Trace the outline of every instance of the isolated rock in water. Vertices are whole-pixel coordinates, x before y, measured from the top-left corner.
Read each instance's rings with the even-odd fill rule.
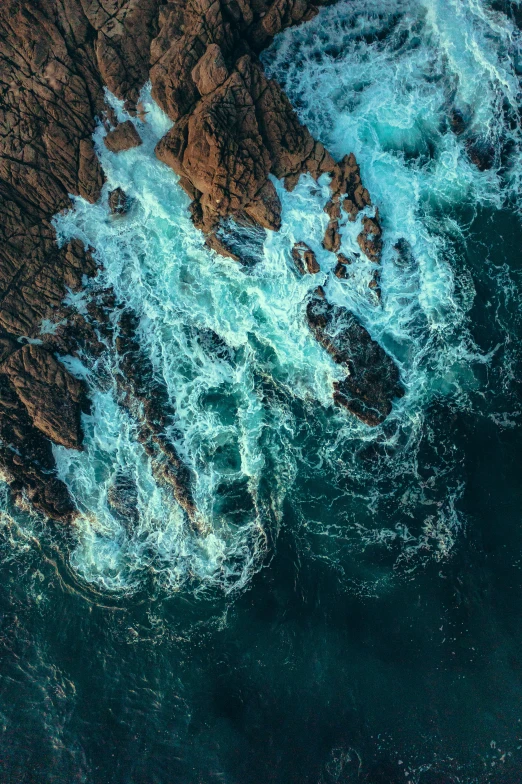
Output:
[[[104,144],[111,152],[116,153],[122,152],[141,145],[142,141],[131,119],[117,125],[116,128],[108,132],[104,138]]]
[[[495,162],[495,148],[491,143],[483,139],[469,139],[466,143],[466,148],[469,159],[480,171],[485,171],[491,169]]]
[[[349,373],[343,381],[334,383],[334,399],[337,404],[345,407],[368,425],[375,426],[384,421],[391,411],[393,399],[403,397],[404,391],[400,381],[398,367],[380,345],[371,338],[368,332],[351,313],[338,306],[328,303],[326,299],[316,293],[308,303],[306,312],[309,325],[315,337],[325,348],[336,363],[345,366]]]
[[[339,232],[339,220],[330,220],[326,229],[323,241],[323,247],[327,250],[331,252],[337,253],[341,246],[341,236]]]
[[[370,260],[375,262],[379,262],[382,250],[382,230],[380,226],[378,211],[376,211],[376,215],[373,219],[366,216],[363,219],[363,229],[357,238],[358,243],[361,249]]]
[[[83,438],[81,426],[81,412],[88,410],[86,393],[83,383],[69,374],[63,366],[47,351],[39,345],[26,345],[9,357],[2,367],[8,377],[20,400],[24,405],[35,428],[56,443],[71,448],[80,449]]]
[[[125,215],[129,210],[131,204],[131,200],[123,190],[119,187],[109,192],[108,201],[110,210],[113,215]]]
[[[337,278],[342,279],[346,279],[348,276],[346,265],[341,263],[339,261],[334,269],[334,274]]]
[[[342,207],[352,221],[356,219],[358,213],[366,207],[371,205],[371,200],[368,192],[362,184],[361,180],[359,167],[353,153],[345,155],[341,161],[334,166],[332,179],[330,185],[334,200],[342,198]]]
[[[467,124],[464,115],[462,111],[458,109],[452,109],[449,114],[449,121],[451,129],[455,135],[459,135],[463,134],[466,129]]]
[[[315,254],[307,244],[303,242],[299,242],[294,244],[292,251],[292,257],[297,268],[301,274],[309,273],[310,274],[316,274],[320,272],[320,267]]]

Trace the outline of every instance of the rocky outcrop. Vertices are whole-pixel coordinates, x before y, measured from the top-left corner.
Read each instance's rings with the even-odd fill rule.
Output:
[[[210,235],[223,219],[245,213],[266,228],[277,230],[280,225],[280,203],[269,176],[286,177],[288,185],[304,171],[310,171],[316,177],[334,167],[334,160],[300,123],[288,100],[277,83],[267,78],[257,57],[258,52],[284,27],[309,17],[317,11],[304,0],[250,4],[246,3],[230,4],[201,0],[197,2],[174,2],[169,5],[159,34],[151,47],[155,64],[151,70],[153,96],[176,125],[157,145],[156,155],[180,176],[180,182],[194,202],[192,212],[195,224]]]
[[[150,360],[142,349],[137,338],[139,322],[135,314],[126,310],[119,319],[116,346],[119,356],[119,372],[117,376],[118,386],[122,395],[122,402],[136,419],[140,426],[138,437],[150,457],[156,477],[163,483],[170,487],[176,500],[185,511],[192,524],[197,526],[198,522],[195,504],[192,496],[190,471],[181,459],[175,447],[167,435],[168,426],[173,424],[175,412],[170,407],[168,393],[165,385],[156,378]]]
[[[117,124],[116,127],[108,131],[104,138],[104,143],[108,150],[114,153],[122,152],[141,145],[142,141],[132,121],[130,120]]]
[[[122,216],[128,213],[131,205],[131,200],[123,190],[119,187],[109,192],[108,199],[109,208],[112,214],[116,216]]]
[[[369,426],[375,426],[383,422],[391,411],[393,399],[404,396],[404,390],[400,382],[398,368],[390,357],[353,315],[345,309],[327,302],[322,288],[316,291],[308,303],[306,312],[308,323],[315,337],[325,348],[336,363],[345,367],[348,372],[346,378],[334,384],[334,399],[337,404],[346,408]]]
[[[307,244],[301,241],[294,244],[292,251],[292,257],[296,267],[301,275],[306,273],[311,274],[316,274],[320,272],[320,268],[315,254]]]
[[[97,271],[92,255],[78,241],[57,248],[52,216],[70,206],[69,194],[78,195],[94,203],[99,197],[104,178],[91,140],[97,117],[104,114],[104,84],[120,97],[135,100],[142,84],[148,79],[150,42],[157,29],[158,0],[120,0],[91,3],[80,0],[5,0],[0,8],[0,300],[1,353],[0,374],[0,467],[18,498],[25,494],[37,509],[58,520],[71,520],[75,512],[65,487],[56,477],[50,439],[77,449],[81,444],[80,414],[85,403],[83,390],[56,358],[55,351],[74,351],[78,341],[96,343],[96,338],[81,317],[61,305],[67,290],[80,288],[83,277]],[[44,318],[61,324],[53,336],[39,333]],[[40,342],[23,348],[18,338]]]
[[[57,248],[52,216],[70,206],[70,194],[96,202],[103,186],[103,176],[91,139],[98,117],[110,128],[115,120],[104,104],[104,86],[125,102],[129,113],[140,113],[136,103],[141,86],[150,78],[155,99],[176,124],[158,145],[156,154],[180,176],[180,182],[192,199],[191,213],[195,224],[207,234],[207,243],[220,252],[245,261],[226,222],[234,218],[238,227],[256,225],[277,231],[282,211],[271,175],[282,179],[291,190],[304,171],[317,178],[326,171],[332,175],[332,221],[342,220],[339,204],[351,221],[370,202],[353,155],[336,164],[324,147],[302,126],[280,86],[265,75],[257,54],[284,28],[312,17],[321,3],[302,0],[138,0],[5,0],[0,7],[0,426],[0,466],[17,497],[27,496],[36,508],[56,519],[71,520],[75,512],[65,487],[55,475],[50,442],[81,449],[81,413],[87,406],[84,387],[62,365],[58,356],[83,350],[101,351],[91,317],[85,317],[62,305],[67,289],[78,290],[84,277],[97,271],[92,254],[77,240]],[[191,517],[194,513],[186,471],[176,453],[160,441],[162,395],[148,404],[135,377],[137,356],[128,345],[121,345],[123,373],[129,377],[126,394],[144,409],[150,432],[143,441],[170,467],[176,496]],[[142,143],[132,123],[127,121],[109,130],[104,144],[116,153]],[[108,196],[113,215],[124,215],[130,202],[118,188]],[[376,253],[378,237],[366,225],[363,252]],[[317,261],[304,253],[302,268],[315,273]],[[51,332],[41,333],[43,319],[56,324]],[[332,226],[331,248],[339,244]]]

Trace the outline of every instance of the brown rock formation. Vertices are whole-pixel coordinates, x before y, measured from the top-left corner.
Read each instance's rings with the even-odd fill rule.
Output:
[[[118,153],[141,145],[142,141],[132,121],[129,120],[119,124],[113,129],[108,132],[104,138],[104,144],[112,153]]]
[[[36,508],[56,519],[68,520],[75,514],[65,486],[55,477],[50,439],[77,448],[81,443],[79,420],[84,395],[77,382],[56,359],[52,352],[66,346],[72,351],[77,337],[89,335],[79,316],[61,308],[67,287],[77,290],[84,274],[92,275],[97,267],[80,242],[70,242],[59,250],[51,220],[56,213],[70,206],[69,194],[77,194],[94,203],[99,198],[103,177],[92,143],[96,115],[103,114],[103,84],[120,96],[134,99],[148,75],[150,40],[154,34],[159,0],[106,0],[100,4],[79,0],[4,0],[0,8],[0,249],[0,325],[2,329],[0,377],[0,468],[9,480],[15,497],[27,496]],[[60,337],[40,335],[41,319],[61,320],[66,315],[70,328],[60,326]],[[20,346],[18,336],[43,340],[43,346]]]
[[[278,229],[280,224],[280,205],[275,190],[268,179],[270,172],[277,177],[297,178],[302,171],[310,171],[315,177],[333,168],[334,162],[321,144],[315,142],[306,128],[300,124],[288,100],[277,83],[266,78],[256,55],[283,27],[309,17],[311,12],[307,0],[277,0],[271,5],[265,2],[228,4],[208,0],[194,0],[188,3],[172,2],[163,17],[163,25],[152,46],[154,65],[151,71],[153,96],[176,124],[157,146],[156,155],[180,176],[182,185],[197,204],[192,211],[196,225],[210,234],[224,217],[238,216],[244,212],[265,228]]]
[[[320,272],[320,268],[315,254],[305,242],[299,242],[294,244],[292,251],[292,257],[297,268],[300,274],[316,274]]]
[[[352,314],[340,307],[327,302],[323,292],[316,292],[307,305],[307,317],[309,325],[316,338],[325,348],[337,364],[345,366],[349,374],[340,382],[335,383],[334,401],[338,404],[346,408],[368,425],[375,426],[381,423],[390,413],[393,399],[403,397],[404,390],[400,383],[398,367],[380,345],[372,339],[367,331]]]
[[[108,203],[111,214],[120,216],[125,215],[129,209],[131,200],[129,198],[122,189],[118,187],[114,190],[110,191],[108,198]]]

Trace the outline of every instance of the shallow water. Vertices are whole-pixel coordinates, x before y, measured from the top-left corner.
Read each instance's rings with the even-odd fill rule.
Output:
[[[167,433],[191,469],[203,534],[195,533],[171,495],[155,478],[154,466],[137,439],[137,421],[119,404],[112,347],[101,358],[61,359],[89,384],[94,408],[84,420],[85,452],[54,448],[59,470],[82,513],[76,530],[65,533],[1,496],[0,543],[3,596],[0,772],[6,782],[86,782],[90,784],[300,782],[519,783],[522,747],[520,461],[520,173],[520,34],[509,15],[477,0],[381,0],[376,4],[353,0],[322,10],[313,22],[285,32],[263,56],[266,68],[283,86],[303,121],[337,158],[353,150],[385,228],[381,303],[367,287],[372,265],[359,257],[347,282],[332,276],[334,256],[322,250],[328,182],[304,177],[290,195],[275,181],[284,207],[282,231],[248,238],[250,262],[243,266],[207,251],[188,217],[188,201],[172,172],[154,158],[153,147],[170,125],[144,89],[147,122],[135,121],[145,144],[118,156],[105,150],[101,125],[94,136],[108,182],[98,205],[76,200],[73,211],[55,218],[59,242],[77,235],[93,246],[102,269],[83,294],[68,296],[79,308],[106,285],[140,317],[139,338],[175,411]],[[351,309],[399,364],[406,391],[383,426],[371,429],[332,405],[331,390],[339,371],[305,325],[306,297],[321,282],[331,300]],[[289,252],[300,239],[316,250],[322,273],[298,279]],[[130,214],[119,220],[108,216],[107,191],[120,185],[133,200]],[[113,507],[111,492],[122,476],[132,491],[127,511]],[[492,169],[480,172],[468,153],[477,144],[491,156]],[[343,252],[357,251],[358,223],[343,233]],[[449,126],[456,111],[467,129],[458,136]],[[412,252],[400,256],[394,247],[405,239]]]

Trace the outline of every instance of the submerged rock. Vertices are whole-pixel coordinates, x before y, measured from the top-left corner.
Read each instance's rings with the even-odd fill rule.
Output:
[[[173,422],[175,413],[170,404],[168,393],[164,383],[158,379],[154,373],[151,361],[141,347],[137,338],[138,319],[133,312],[126,310],[119,319],[116,347],[120,357],[120,372],[117,377],[118,386],[122,394],[121,401],[139,423],[140,429],[138,437],[151,459],[156,478],[169,485],[176,500],[186,513],[192,524],[197,528],[199,523],[191,488],[192,478],[190,470],[185,464],[167,435],[168,424]]]
[[[315,337],[325,348],[337,364],[345,366],[348,371],[346,378],[334,384],[334,399],[337,404],[346,408],[369,426],[375,426],[383,422],[391,411],[393,399],[404,396],[404,390],[400,382],[399,371],[393,360],[357,320],[354,315],[343,308],[329,303],[324,296],[324,292],[316,292],[309,302],[306,311],[308,323]]]
[[[469,159],[480,171],[485,171],[491,169],[495,162],[495,148],[490,142],[484,139],[469,139],[466,143],[466,148]]]

